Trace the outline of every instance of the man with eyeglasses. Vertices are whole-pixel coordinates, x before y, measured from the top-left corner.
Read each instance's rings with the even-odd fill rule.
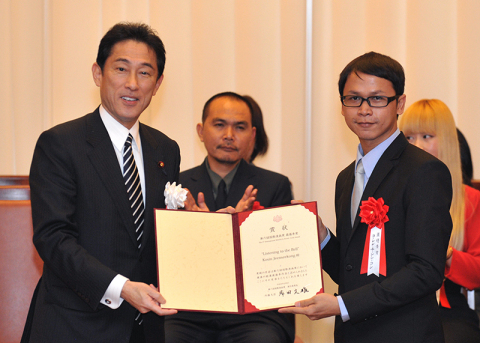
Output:
[[[304,314],[313,320],[336,315],[335,342],[444,342],[443,333],[435,293],[442,284],[446,253],[452,226],[449,210],[452,197],[451,177],[447,167],[434,157],[410,144],[397,127],[397,117],[403,113],[406,99],[404,92],[405,75],[402,66],[389,57],[371,51],[350,62],[340,74],[339,85],[342,113],[348,126],[359,138],[356,160],[337,176],[335,199],[336,217],[336,235],[329,231],[319,218],[322,242],[322,257],[324,269],[339,286],[339,296],[323,293],[298,303],[294,307],[278,310],[282,312]]]

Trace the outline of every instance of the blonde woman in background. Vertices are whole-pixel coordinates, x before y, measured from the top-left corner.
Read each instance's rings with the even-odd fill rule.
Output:
[[[472,289],[480,287],[480,192],[468,186],[462,185],[462,176],[459,146],[455,122],[450,110],[442,101],[434,99],[417,101],[408,108],[400,119],[399,128],[405,135],[409,142],[426,151],[443,161],[448,167],[452,176],[453,198],[450,212],[453,220],[453,228],[449,246],[446,255],[445,279],[440,292],[440,308],[446,343],[457,342],[480,342],[480,335],[479,322],[476,312],[470,309],[461,288]]]

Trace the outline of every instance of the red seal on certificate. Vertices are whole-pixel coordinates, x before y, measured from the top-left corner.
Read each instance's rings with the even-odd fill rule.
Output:
[[[252,208],[252,210],[255,210],[264,209],[264,206],[260,205],[260,202],[258,201],[254,201]]]
[[[387,214],[389,206],[385,205],[382,197],[377,200],[371,197],[366,201],[362,201],[360,208],[361,223],[367,223],[368,227],[360,273],[369,275],[374,274],[378,276],[381,274],[386,276],[386,264],[385,241],[385,223],[389,220]]]

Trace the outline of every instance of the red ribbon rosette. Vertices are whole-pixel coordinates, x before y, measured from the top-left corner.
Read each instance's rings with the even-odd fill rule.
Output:
[[[380,250],[380,260],[379,273],[386,276],[386,264],[385,241],[385,223],[389,220],[387,214],[389,206],[385,205],[382,197],[377,200],[371,197],[366,201],[362,201],[362,205],[360,207],[360,212],[361,222],[368,224],[368,229],[365,244],[360,275],[368,272],[368,264],[370,240],[371,230],[376,227],[382,231]]]

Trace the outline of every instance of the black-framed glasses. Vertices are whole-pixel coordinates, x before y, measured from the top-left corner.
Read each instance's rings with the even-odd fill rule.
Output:
[[[360,107],[365,100],[370,107],[379,108],[388,106],[389,103],[399,98],[399,94],[391,97],[383,96],[372,96],[365,98],[355,95],[348,95],[346,96],[340,96],[343,105],[346,107]]]

